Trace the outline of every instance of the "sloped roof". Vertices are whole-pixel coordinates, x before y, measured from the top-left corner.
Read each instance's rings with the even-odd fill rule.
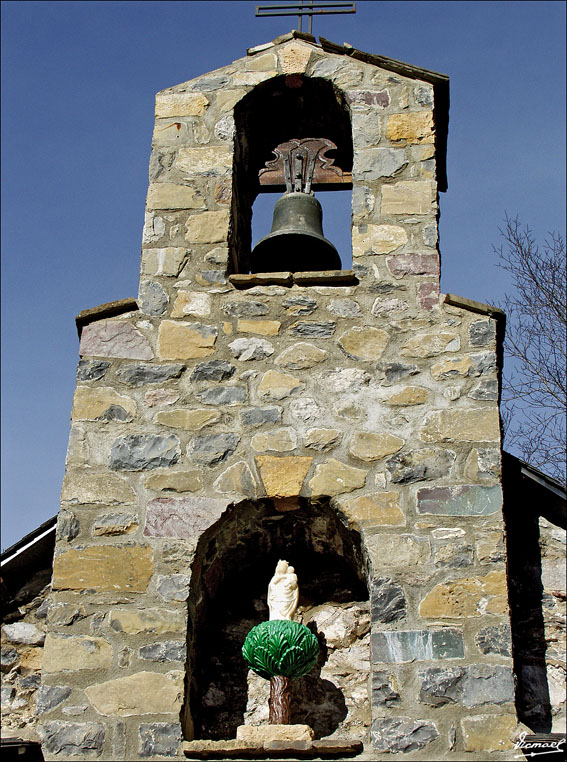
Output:
[[[513,504],[521,504],[533,510],[561,528],[567,528],[567,495],[565,487],[559,482],[533,466],[508,453],[503,452],[503,483],[505,500],[508,495]]]

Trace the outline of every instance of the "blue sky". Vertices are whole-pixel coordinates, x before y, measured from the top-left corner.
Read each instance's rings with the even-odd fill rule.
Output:
[[[83,309],[136,294],[155,93],[245,56],[247,48],[270,40],[296,26],[296,18],[255,19],[255,2],[19,2],[2,2],[2,468],[2,549],[8,546],[58,511],[78,351],[74,316]],[[314,34],[450,75],[451,95],[448,155],[448,192],[441,195],[442,290],[492,304],[502,299],[507,283],[491,250],[506,212],[527,222],[541,240],[550,229],[565,231],[565,4],[561,2],[358,2],[356,15],[315,18]],[[325,234],[333,241],[338,234],[325,226]]]

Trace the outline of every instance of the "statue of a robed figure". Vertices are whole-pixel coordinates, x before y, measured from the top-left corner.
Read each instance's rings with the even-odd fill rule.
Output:
[[[270,680],[269,724],[286,725],[291,724],[291,699],[290,682],[307,674],[316,663],[319,650],[317,638],[307,627],[293,620],[299,597],[298,580],[293,567],[285,560],[279,560],[268,588],[269,621],[263,622],[252,629],[246,638],[242,651],[244,659],[250,668],[262,677]]]

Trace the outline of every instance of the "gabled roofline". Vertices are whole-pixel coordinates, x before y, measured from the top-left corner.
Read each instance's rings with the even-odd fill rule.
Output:
[[[463,309],[472,312],[486,315],[497,320],[505,322],[506,318],[505,312],[499,308],[494,306],[473,300],[450,293],[446,293],[443,297],[443,303]]]
[[[517,502],[521,501],[523,507],[531,513],[535,512],[559,527],[567,528],[567,494],[564,486],[557,480],[545,474],[540,470],[509,453],[503,451],[503,481],[505,502],[507,493],[511,496],[510,510],[514,511]]]
[[[0,566],[3,567],[11,562],[16,557],[30,548],[39,542],[51,532],[55,532],[57,520],[57,515],[55,515],[27,534],[18,541],[9,547],[0,554]]]

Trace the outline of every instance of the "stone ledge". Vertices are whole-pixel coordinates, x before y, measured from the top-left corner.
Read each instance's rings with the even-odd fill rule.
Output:
[[[236,289],[244,289],[259,285],[281,285],[290,287],[294,284],[302,286],[316,285],[337,286],[355,285],[359,282],[354,270],[331,270],[327,271],[310,271],[290,273],[286,271],[266,273],[234,274],[229,276],[229,281]]]
[[[448,305],[458,307],[475,313],[484,314],[496,319],[502,320],[506,318],[504,311],[496,307],[462,297],[450,293],[446,293],[443,298],[443,302]]]
[[[205,740],[190,741],[183,744],[183,752],[188,759],[268,759],[280,760],[285,758],[318,759],[341,759],[358,755],[363,749],[363,742],[326,739],[308,741],[268,741],[261,745],[239,740],[223,740],[219,741]]]
[[[87,325],[93,322],[115,316],[132,311],[138,311],[139,307],[135,298],[128,298],[107,303],[88,309],[83,310],[75,317],[75,321],[79,338],[81,337],[82,329]]]
[[[291,286],[293,281],[293,276],[291,272],[282,271],[283,272],[241,274],[234,274],[229,276],[229,282],[237,288],[241,289],[259,285],[278,285]]]

